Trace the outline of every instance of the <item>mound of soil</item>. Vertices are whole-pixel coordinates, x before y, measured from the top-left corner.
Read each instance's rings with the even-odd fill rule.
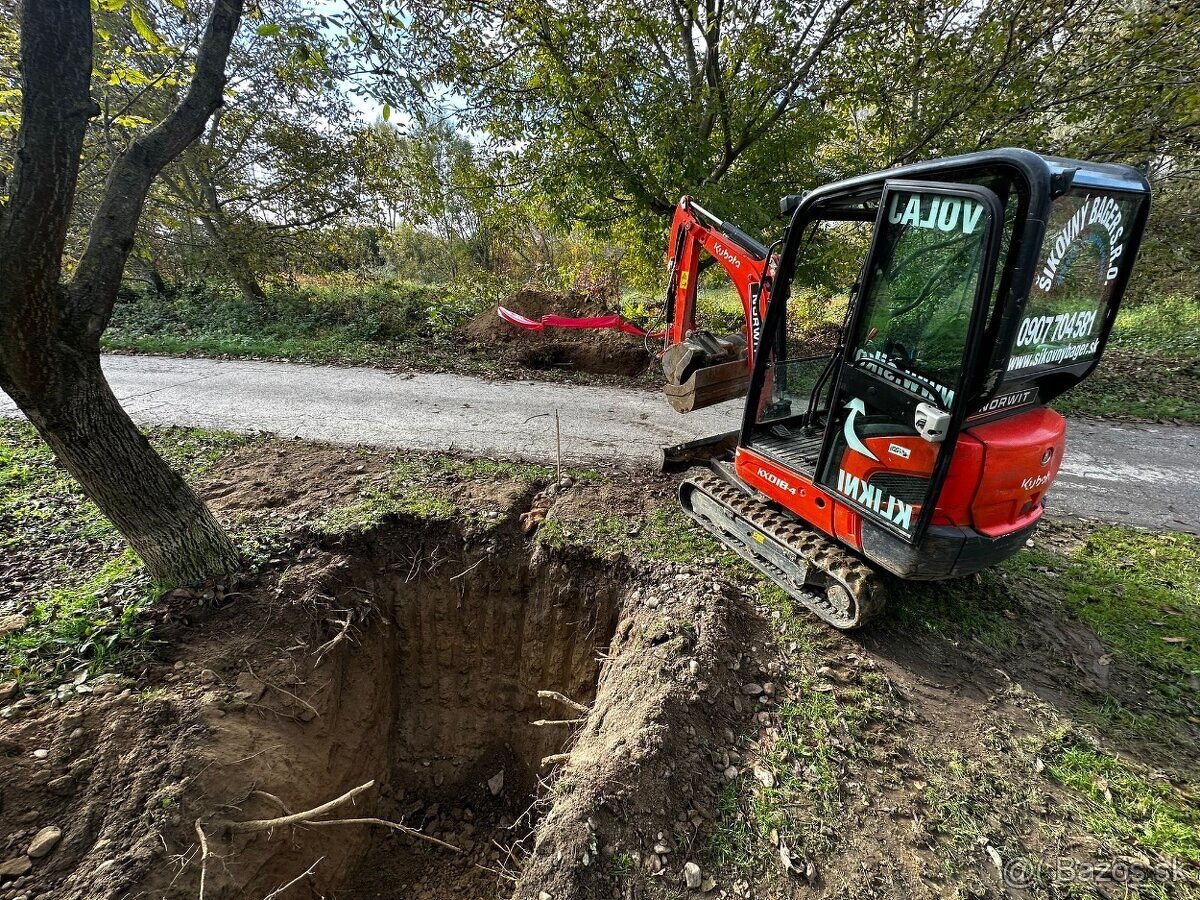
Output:
[[[480,314],[465,327],[469,339],[486,348],[495,348],[520,365],[530,369],[572,371],[601,375],[636,376],[646,372],[654,356],[653,350],[644,339],[613,330],[596,330],[548,328],[540,332],[527,331],[503,321],[493,307]],[[513,295],[502,305],[533,320],[552,313],[573,317],[595,316],[611,313],[602,303],[579,292],[556,293],[526,288]]]

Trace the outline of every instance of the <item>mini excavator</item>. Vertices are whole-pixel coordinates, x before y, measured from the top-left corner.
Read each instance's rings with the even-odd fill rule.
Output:
[[[1090,375],[1102,356],[1136,257],[1151,202],[1147,180],[1135,168],[1044,156],[1022,149],[1000,149],[928,161],[843,180],[780,201],[790,225],[771,247],[684,197],[675,211],[668,253],[669,275],[663,357],[666,399],[681,413],[745,396],[740,429],[663,450],[664,470],[708,467],[683,479],[678,496],[686,513],[834,627],[851,630],[879,615],[886,605],[885,572],[904,579],[940,580],[967,575],[1004,560],[1025,544],[1044,512],[1044,500],[1062,462],[1066,420],[1046,405]],[[826,249],[850,231],[857,234],[861,266],[833,352],[813,357],[797,337],[788,306]],[[697,325],[697,282],[705,264],[724,267],[742,304],[745,329],[732,335],[718,335]]]

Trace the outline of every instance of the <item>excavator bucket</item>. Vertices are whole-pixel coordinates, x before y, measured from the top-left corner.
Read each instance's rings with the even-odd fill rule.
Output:
[[[663,390],[671,406],[678,412],[685,413],[744,396],[748,390],[750,375],[744,335],[733,335],[720,337],[705,331],[697,331],[681,342],[667,348],[663,353],[662,362],[666,380]]]
[[[745,361],[733,361],[695,370],[684,384],[664,384],[663,391],[670,405],[678,412],[685,413],[744,396],[748,389],[750,378]]]

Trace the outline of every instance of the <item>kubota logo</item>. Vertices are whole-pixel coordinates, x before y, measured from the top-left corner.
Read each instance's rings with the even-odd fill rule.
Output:
[[[794,495],[796,494],[796,489],[790,485],[787,481],[769,472],[763,468],[759,466],[757,473],[759,477],[782,489]]]
[[[713,250],[714,254],[720,257],[730,263],[736,268],[740,268],[742,264],[741,259],[731,252],[723,245],[714,241]]]
[[[1029,490],[1047,485],[1050,481],[1050,474],[1046,473],[1041,475],[1028,477],[1019,484],[1025,490]]]

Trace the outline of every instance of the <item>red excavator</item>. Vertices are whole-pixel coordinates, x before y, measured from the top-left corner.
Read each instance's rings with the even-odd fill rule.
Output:
[[[741,429],[664,450],[664,469],[679,470],[707,461],[709,469],[683,480],[679,499],[689,515],[833,626],[850,630],[880,614],[887,600],[882,570],[905,579],[943,579],[966,575],[1007,558],[1023,546],[1043,514],[1045,496],[1059,469],[1065,442],[1065,419],[1045,405],[1089,376],[1102,354],[1133,266],[1149,209],[1149,185],[1138,170],[1004,149],[935,160],[843,180],[780,201],[790,225],[770,248],[684,197],[676,209],[671,234],[663,361],[669,403],[684,412],[745,395]],[[807,355],[788,308],[804,279],[840,241],[842,255],[866,248],[835,348],[824,355]],[[724,267],[742,303],[744,331],[721,336],[697,326],[697,283],[704,264]]]

